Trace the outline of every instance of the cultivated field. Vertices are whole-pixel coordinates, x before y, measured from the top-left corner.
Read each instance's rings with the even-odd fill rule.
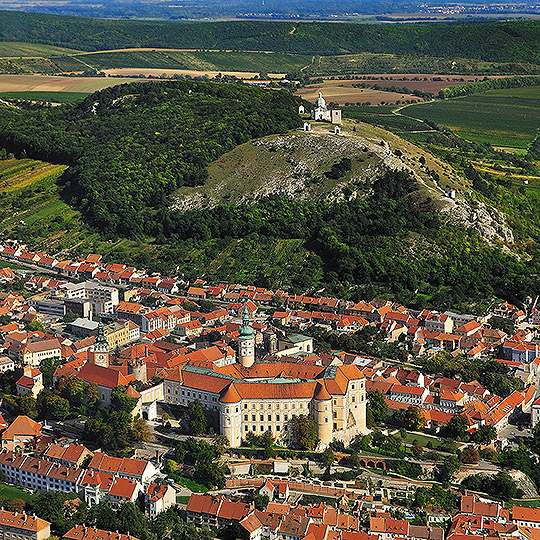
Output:
[[[327,102],[333,102],[342,105],[346,103],[368,103],[375,105],[393,103],[402,103],[408,100],[415,102],[419,102],[423,99],[404,93],[389,92],[367,88],[357,88],[342,83],[347,81],[325,81],[321,84],[307,86],[298,90],[297,94],[307,100],[313,102],[318,96],[319,92],[322,92],[323,96]]]
[[[461,136],[471,141],[484,142],[500,147],[522,149],[527,148],[535,137],[540,126],[540,87],[526,87],[491,91],[466,97],[443,101],[439,101],[409,106],[401,110],[402,114],[419,119],[428,119],[445,126],[455,131]]]
[[[81,51],[66,48],[32,43],[10,42],[0,42],[0,57],[49,57],[54,55],[73,54]]]
[[[60,103],[73,103],[86,97],[89,94],[85,92],[54,92],[32,91],[28,91],[24,92],[0,92],[0,99],[13,99],[37,101]]]
[[[181,75],[195,77],[207,76],[210,78],[215,78],[218,74],[235,76],[239,78],[252,78],[258,75],[258,72],[217,71],[211,70],[200,71],[184,69],[168,69],[146,68],[119,68],[117,69],[112,69],[102,70],[108,75],[112,75],[116,76],[120,75],[133,77],[134,76],[148,76],[159,77],[163,75],[169,78],[175,75]],[[272,74],[276,76],[282,76],[285,74]]]
[[[33,75],[8,75],[2,74],[0,77],[0,93],[7,92],[62,92],[91,93],[104,88],[117,85],[128,82],[133,82],[133,79],[125,78],[87,77],[69,77],[55,76]]]
[[[99,70],[119,68],[141,68],[174,69],[202,71],[215,71],[269,73],[285,73],[303,68],[311,62],[312,56],[278,53],[248,52],[201,51],[171,50],[128,50],[100,52],[77,55],[73,58],[83,61]]]
[[[333,81],[347,87],[351,87],[356,84],[366,84],[370,86],[390,87],[393,86],[401,88],[405,87],[412,91],[415,90],[437,94],[442,88],[451,87],[478,80],[478,77],[468,76],[455,76],[431,74],[363,74],[360,79],[352,79]],[[488,77],[491,79],[501,77]]]

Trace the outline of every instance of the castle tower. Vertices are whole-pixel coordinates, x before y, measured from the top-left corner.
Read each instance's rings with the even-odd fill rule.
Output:
[[[108,343],[106,337],[104,333],[104,327],[101,321],[98,326],[98,332],[93,349],[93,363],[100,366],[105,367],[109,367],[109,348]]]
[[[314,398],[314,407],[315,419],[318,429],[318,434],[320,441],[326,445],[332,441],[332,432],[333,428],[332,423],[332,399],[325,386],[324,382],[317,384],[317,389]]]
[[[268,330],[263,333],[263,338],[264,348],[265,352],[269,354],[273,354],[278,351],[278,342],[276,334],[272,330]]]
[[[246,304],[243,315],[242,325],[239,330],[238,347],[238,361],[245,367],[250,367],[254,362],[255,340],[255,333],[250,323],[249,311]]]
[[[137,358],[135,359],[131,359],[128,364],[128,374],[134,374],[135,378],[143,383],[147,383],[147,370],[145,361],[141,358]]]

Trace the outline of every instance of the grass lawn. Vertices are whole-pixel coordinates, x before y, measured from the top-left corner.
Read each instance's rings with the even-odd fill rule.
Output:
[[[199,484],[191,479],[184,477],[178,477],[176,480],[178,484],[188,488],[189,489],[194,492],[203,492],[203,493],[208,491],[208,488],[200,484]]]
[[[473,142],[488,143],[495,146],[511,148],[526,149],[535,137],[540,126],[540,86],[495,90],[469,96],[408,106],[400,111],[405,115],[419,119],[427,119],[448,127],[464,138]]]
[[[3,496],[11,500],[17,499],[21,499],[27,502],[31,502],[33,495],[27,491],[23,491],[21,488],[11,485],[0,483],[0,496]]]
[[[179,504],[187,504],[190,498],[189,496],[184,496],[178,495],[176,499],[176,502]]]
[[[421,434],[414,432],[408,432],[404,440],[404,441],[408,443],[412,443],[416,439],[422,446],[426,447],[427,443],[430,441],[435,448],[440,442],[440,440],[438,437]]]

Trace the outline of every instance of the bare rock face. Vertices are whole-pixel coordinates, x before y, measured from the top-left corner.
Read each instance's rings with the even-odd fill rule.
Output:
[[[441,211],[448,221],[448,222],[456,225],[460,224],[468,228],[473,229],[487,242],[492,244],[502,242],[506,244],[510,244],[514,243],[513,231],[508,227],[504,214],[498,210],[484,203],[478,202],[473,205],[467,201],[460,199],[453,200],[445,199],[445,204]]]
[[[526,474],[521,471],[514,470],[509,472],[509,474],[516,483],[517,487],[522,489],[524,492],[524,498],[534,498],[538,497],[538,493],[534,484],[530,478]]]

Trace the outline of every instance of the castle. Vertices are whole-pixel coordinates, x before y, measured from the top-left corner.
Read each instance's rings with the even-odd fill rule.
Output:
[[[198,400],[205,409],[219,418],[220,432],[228,438],[232,447],[238,447],[249,431],[260,435],[269,430],[276,439],[285,442],[290,438],[290,419],[296,415],[310,415],[315,422],[321,443],[326,446],[333,440],[341,440],[347,443],[357,434],[366,432],[366,389],[365,376],[356,365],[326,366],[307,364],[297,361],[270,359],[255,362],[255,332],[250,324],[249,313],[245,307],[239,332],[238,363],[208,368],[186,364],[168,369],[161,373],[164,380],[164,399],[168,403],[186,406],[192,401]]]
[[[341,124],[342,120],[341,113],[341,109],[328,109],[325,101],[323,97],[321,92],[319,92],[319,96],[315,102],[314,106],[311,110],[311,119],[315,121],[327,121],[333,124]]]

